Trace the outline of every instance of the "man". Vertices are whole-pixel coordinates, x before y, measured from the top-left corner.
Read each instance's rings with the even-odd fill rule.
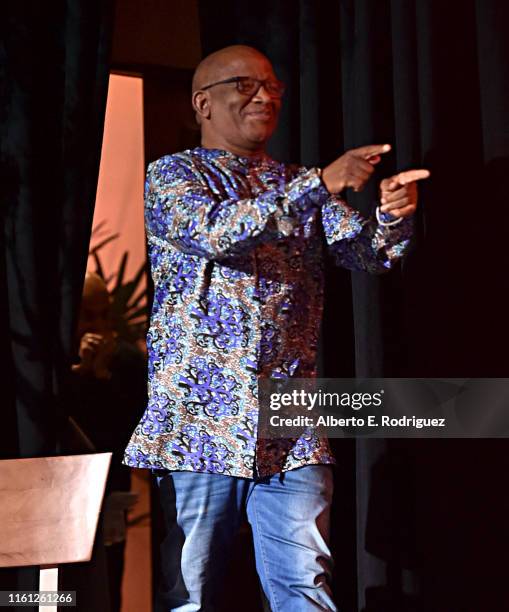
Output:
[[[409,241],[417,197],[415,180],[429,176],[426,170],[406,172],[382,182],[380,223],[365,220],[337,196],[347,188],[362,189],[388,145],[373,145],[347,152],[323,170],[286,166],[267,157],[264,147],[276,127],[284,85],[276,78],[268,58],[250,47],[232,46],[206,57],[194,72],[192,102],[202,133],[202,147],[158,159],[149,166],[146,185],[146,226],[155,290],[151,324],[148,336],[150,403],[126,450],[126,464],[157,471],[168,534],[162,552],[164,583],[158,600],[159,610],[214,610],[230,546],[244,507],[253,532],[257,571],[273,611],[336,610],[330,587],[332,561],[328,541],[333,459],[327,441],[311,434],[277,442],[257,438],[258,410],[257,379],[315,376],[316,347],[323,299],[322,237],[341,266],[382,273],[402,256]]]

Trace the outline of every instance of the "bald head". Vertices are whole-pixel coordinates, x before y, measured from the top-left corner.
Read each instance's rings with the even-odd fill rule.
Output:
[[[252,47],[244,45],[232,45],[219,50],[205,57],[198,65],[194,73],[192,83],[192,91],[194,92],[207,85],[231,76],[238,76],[230,74],[232,67],[244,61],[249,61],[252,59],[260,59],[270,64],[270,62],[266,56],[256,49]]]
[[[204,58],[195,70],[192,86],[192,102],[197,120],[201,127],[202,146],[230,151],[238,155],[257,155],[264,154],[265,145],[276,127],[281,103],[281,95],[278,91],[278,82],[269,59],[255,48],[242,45],[235,45],[221,49]]]
[[[88,300],[91,299],[98,299],[96,298],[104,299],[105,295],[109,300],[109,293],[105,282],[103,278],[96,273],[92,272],[87,272],[85,278],[83,292],[83,298]]]
[[[77,334],[79,338],[86,332],[102,334],[108,333],[111,329],[111,298],[105,282],[102,277],[95,273],[91,272],[87,272],[84,283]]]

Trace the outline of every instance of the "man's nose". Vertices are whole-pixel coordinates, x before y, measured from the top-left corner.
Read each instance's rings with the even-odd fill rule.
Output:
[[[266,90],[264,84],[262,83],[255,94],[253,98],[255,101],[258,100],[262,102],[268,102],[272,101],[272,98]]]

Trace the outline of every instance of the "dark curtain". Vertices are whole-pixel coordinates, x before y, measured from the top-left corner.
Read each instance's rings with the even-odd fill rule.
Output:
[[[2,4],[0,23],[0,125],[1,203],[2,225],[0,252],[0,266],[2,345],[2,437],[0,459],[54,455],[58,448],[61,416],[66,411],[60,400],[66,374],[70,366],[72,338],[86,265],[99,165],[109,70],[108,66],[112,19],[111,2],[69,0],[60,2],[6,2]],[[18,589],[37,589],[37,574],[29,569],[17,572]],[[12,589],[15,573],[0,570]]]
[[[413,0],[262,0],[228,1],[199,3],[204,55],[224,46],[239,43],[253,45],[267,54],[288,87],[280,127],[271,144],[271,153],[279,159],[323,166],[347,149],[365,144],[390,142],[394,149],[377,169],[377,179],[408,168],[427,167],[433,177],[421,185],[414,248],[400,268],[384,277],[348,273],[328,265],[321,361],[322,374],[329,377],[366,376],[459,377],[508,376],[507,255],[508,212],[506,178],[509,174],[509,4],[504,0],[425,1]],[[503,478],[508,446],[504,440],[364,440],[335,443],[339,466],[333,514],[337,596],[341,611],[413,611],[454,612],[509,609],[506,583],[509,494]],[[360,194],[348,194],[348,202],[366,214],[372,213],[378,189],[375,180]]]

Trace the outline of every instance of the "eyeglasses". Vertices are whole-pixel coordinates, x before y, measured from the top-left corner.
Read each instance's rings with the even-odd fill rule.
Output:
[[[221,84],[235,83],[237,89],[241,94],[251,96],[258,92],[258,91],[262,85],[266,91],[271,97],[280,98],[283,96],[285,89],[285,85],[283,82],[276,79],[268,79],[262,80],[251,77],[243,76],[237,76],[207,85],[200,88],[202,91]]]

